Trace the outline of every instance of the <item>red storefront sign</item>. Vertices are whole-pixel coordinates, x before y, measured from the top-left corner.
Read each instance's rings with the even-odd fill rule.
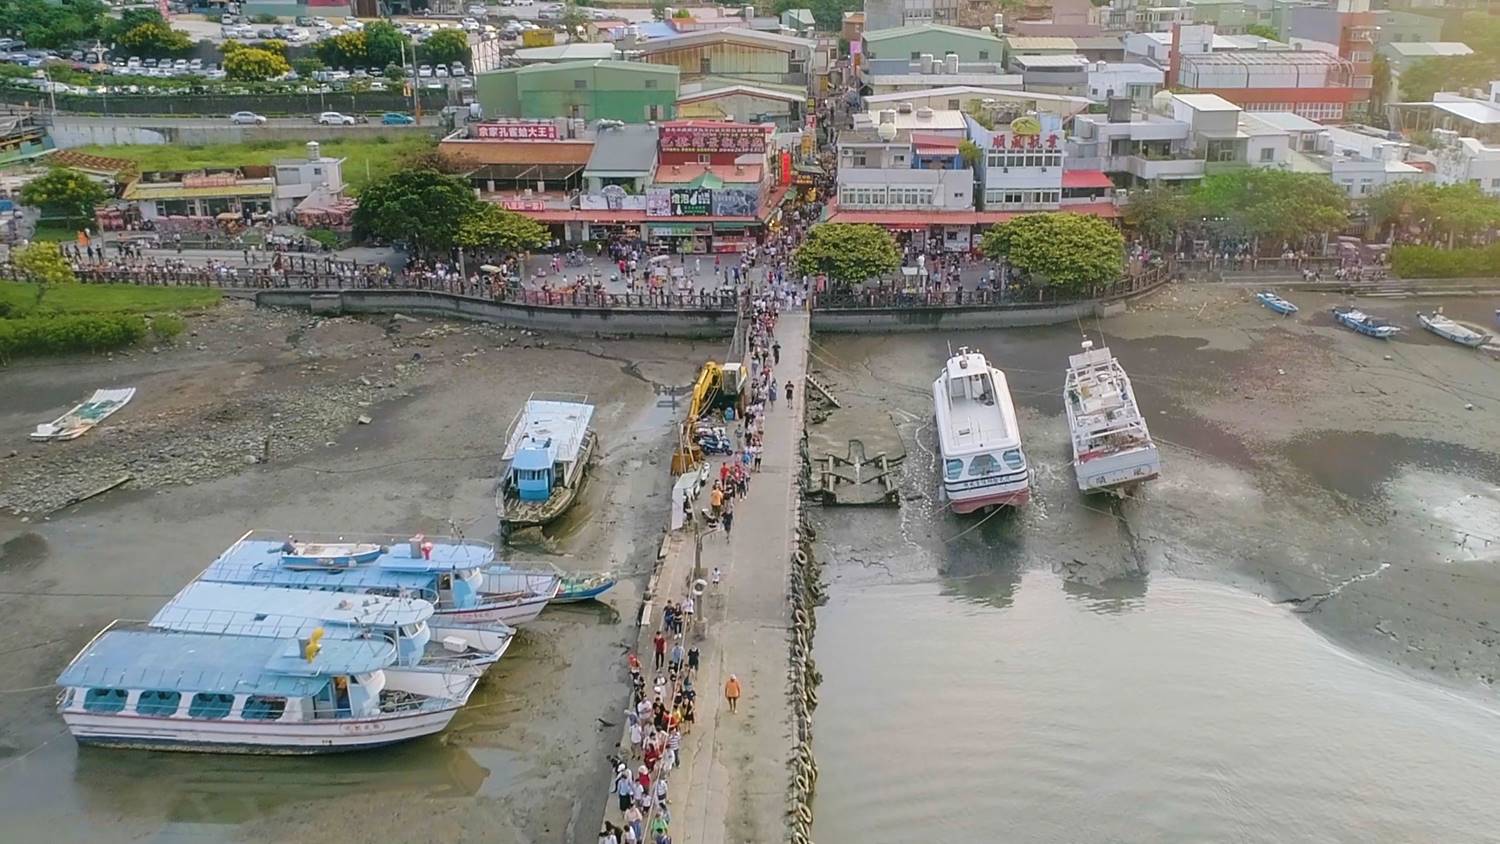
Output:
[[[541,199],[511,198],[506,198],[501,201],[501,206],[508,210],[517,211],[536,211],[545,210],[547,206],[545,201]]]
[[[478,124],[475,128],[475,136],[480,139],[521,140],[555,140],[559,137],[555,123],[543,121],[489,123]]]
[[[1059,146],[1059,136],[1056,132],[1045,135],[1035,134],[1003,134],[997,133],[992,138],[992,147],[996,149],[1025,150],[1057,150]]]
[[[660,149],[665,152],[709,153],[720,152],[749,153],[764,153],[766,146],[766,131],[760,126],[737,124],[712,125],[662,126],[660,138]]]

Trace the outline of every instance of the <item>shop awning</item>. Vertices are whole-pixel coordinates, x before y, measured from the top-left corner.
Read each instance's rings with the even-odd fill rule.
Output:
[[[1072,188],[1113,188],[1114,184],[1105,173],[1099,170],[1063,170],[1061,187],[1065,189]]]

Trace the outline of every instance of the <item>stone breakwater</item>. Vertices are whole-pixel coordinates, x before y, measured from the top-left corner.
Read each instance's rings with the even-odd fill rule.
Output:
[[[818,704],[817,687],[822,680],[811,651],[816,627],[816,607],[825,600],[821,566],[813,553],[814,530],[803,511],[804,498],[800,495],[796,504],[795,522],[797,531],[789,579],[789,597],[792,619],[789,658],[789,694],[794,730],[794,747],[788,762],[791,774],[787,798],[788,840],[794,844],[811,844],[812,808],[818,777],[818,769],[811,747],[813,736],[813,714]],[[805,491],[807,483],[807,456],[805,434],[800,448],[804,468],[798,483],[800,491]]]

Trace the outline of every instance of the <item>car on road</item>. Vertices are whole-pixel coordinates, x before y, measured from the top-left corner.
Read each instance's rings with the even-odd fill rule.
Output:
[[[387,112],[382,116],[381,123],[384,125],[412,125],[416,122],[411,115],[399,112]]]
[[[230,117],[231,122],[238,125],[262,125],[267,123],[267,117],[248,111],[241,111],[233,114]]]
[[[467,13],[472,16],[478,18],[482,18],[487,15],[487,7],[483,4],[472,4],[467,7]]]
[[[321,113],[316,119],[317,123],[321,125],[353,125],[357,122],[355,117],[336,112],[330,111]]]

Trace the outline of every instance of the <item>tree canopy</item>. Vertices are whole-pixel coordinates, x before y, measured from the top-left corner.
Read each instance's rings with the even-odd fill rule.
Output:
[[[464,248],[492,250],[504,254],[536,250],[550,242],[551,237],[546,227],[523,215],[486,202],[462,219],[454,236],[455,244]]]
[[[365,46],[366,62],[364,66],[380,67],[401,62],[403,49],[409,62],[415,56],[407,36],[389,22],[378,21],[369,24],[362,30]]]
[[[1386,186],[1367,201],[1366,208],[1372,224],[1382,229],[1395,226],[1428,240],[1453,240],[1473,237],[1500,224],[1500,198],[1485,195],[1478,186],[1468,182],[1445,185],[1411,181],[1402,181]]]
[[[1481,54],[1476,51],[1474,55],[1437,57],[1420,60],[1402,71],[1399,77],[1400,94],[1403,101],[1412,102],[1430,101],[1435,92],[1483,86],[1500,74],[1500,57]]]
[[[103,186],[77,171],[58,167],[27,183],[21,190],[21,202],[66,219],[77,221],[91,219],[95,207],[109,198],[109,193]]]
[[[867,224],[826,223],[812,228],[804,241],[791,255],[796,272],[806,275],[824,274],[832,281],[847,284],[855,284],[896,271],[901,266],[900,255],[893,237],[883,228]]]
[[[315,54],[326,66],[343,69],[348,69],[370,65],[365,32],[359,31],[336,35],[319,41],[315,48]]]
[[[1172,241],[1192,217],[1191,197],[1188,192],[1176,187],[1164,184],[1133,191],[1123,210],[1123,218],[1126,225],[1134,231],[1142,235],[1151,243],[1162,243]]]
[[[420,51],[425,60],[435,65],[450,65],[455,62],[461,63],[467,67],[470,63],[470,52],[467,36],[462,30],[445,29],[432,34],[421,46]]]
[[[1299,242],[1307,236],[1332,233],[1348,224],[1348,199],[1342,188],[1323,174],[1295,173],[1273,169],[1251,168],[1211,175],[1203,179],[1194,190],[1190,200],[1192,213],[1203,220],[1204,227],[1223,235]]]
[[[353,220],[356,237],[406,242],[417,250],[444,251],[452,246],[461,223],[480,208],[479,201],[463,179],[424,168],[404,170],[370,183],[361,192]]]
[[[10,262],[16,271],[19,280],[35,284],[37,289],[34,306],[39,306],[48,288],[55,285],[76,282],[76,275],[57,244],[52,242],[34,242],[24,246],[12,249],[10,255]]]
[[[0,31],[20,37],[31,48],[58,49],[68,47],[77,42],[101,37],[104,33],[106,7],[96,0],[73,0],[67,3],[51,2],[47,0],[4,0],[0,5]]]
[[[991,259],[1005,261],[1024,274],[1033,282],[1076,291],[1118,280],[1122,273],[1124,260],[1124,238],[1115,227],[1099,217],[1065,213],[1027,214],[990,228],[981,239],[980,250]]]
[[[185,33],[174,29],[162,22],[147,22],[139,25],[123,33],[118,40],[118,46],[134,55],[158,58],[183,55],[192,50],[192,42]]]
[[[225,55],[224,68],[229,79],[251,81],[264,81],[277,78],[289,72],[291,68],[288,62],[281,54],[267,50],[250,47],[242,47]]]

